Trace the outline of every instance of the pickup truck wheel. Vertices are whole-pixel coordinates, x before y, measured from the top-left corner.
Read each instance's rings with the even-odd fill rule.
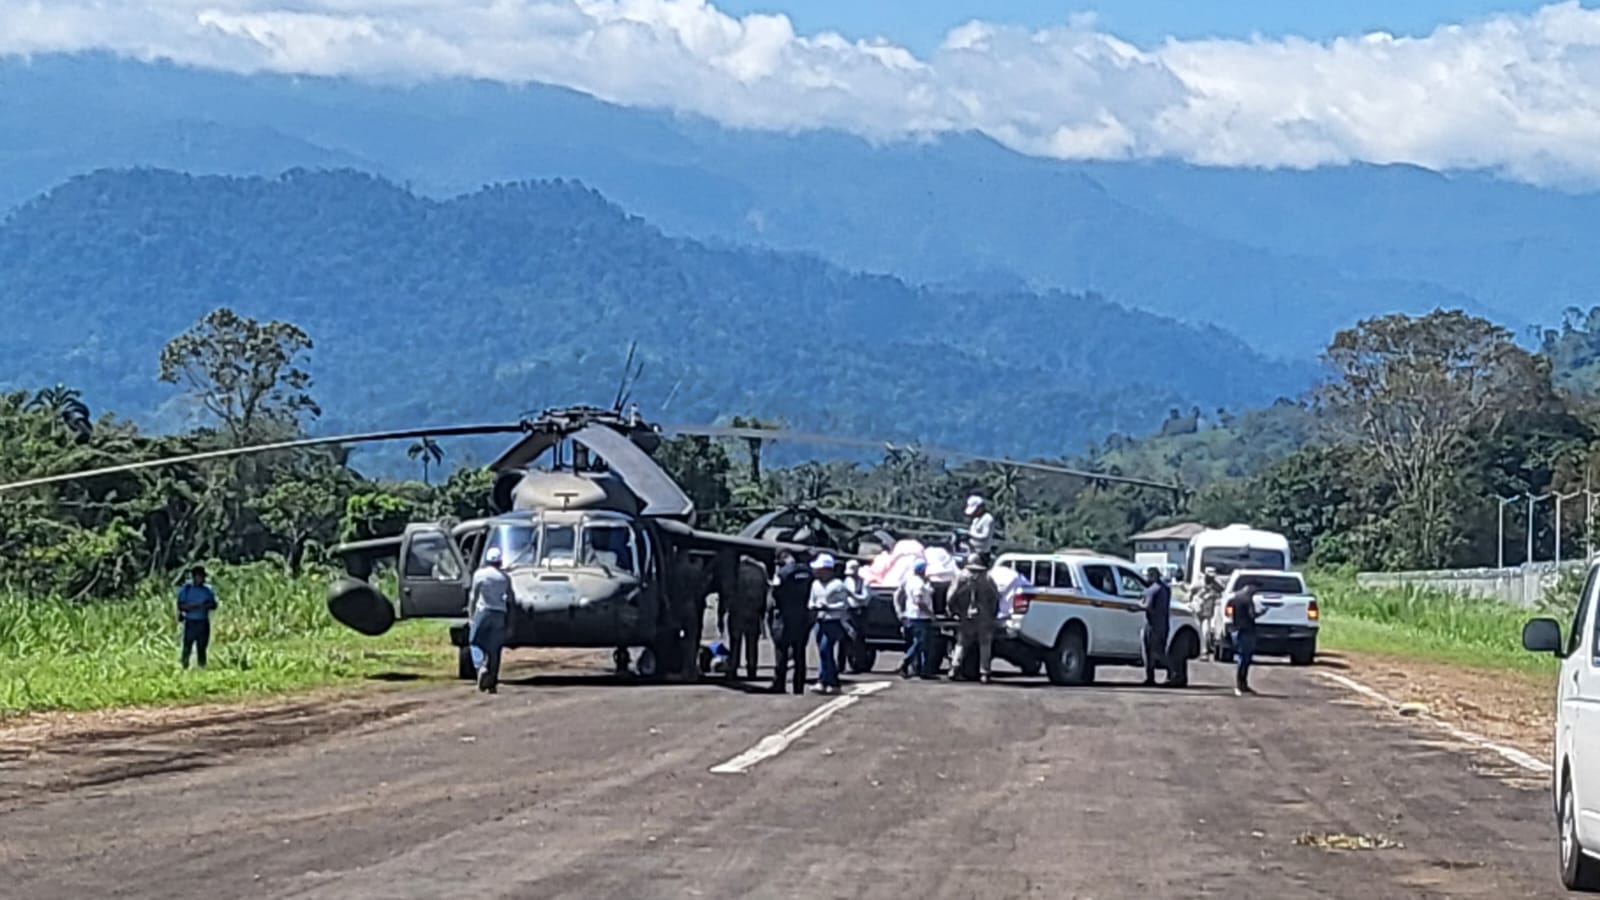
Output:
[[[1564,886],[1570,891],[1589,892],[1600,892],[1600,863],[1585,855],[1577,837],[1575,803],[1569,778],[1563,785],[1561,804],[1561,830],[1560,843],[1561,879]]]
[[[458,648],[458,679],[471,681],[476,679],[477,675],[476,668],[473,662],[470,646],[463,646]]]
[[[1197,655],[1196,638],[1187,631],[1180,634],[1169,648],[1167,655],[1167,681],[1175,687],[1185,687],[1188,683],[1188,670],[1190,657]]]
[[[1224,640],[1219,640],[1214,649],[1213,657],[1216,662],[1226,664],[1231,664],[1234,660],[1234,653],[1231,647]]]
[[[1292,666],[1310,666],[1314,660],[1316,649],[1316,638],[1297,640],[1290,648],[1290,661]]]
[[[1090,683],[1093,678],[1093,669],[1088,659],[1085,634],[1080,628],[1069,626],[1060,633],[1053,647],[1045,657],[1045,668],[1050,681],[1058,686],[1075,686]]]

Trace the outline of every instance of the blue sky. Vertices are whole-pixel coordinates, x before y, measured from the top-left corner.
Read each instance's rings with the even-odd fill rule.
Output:
[[[802,33],[833,29],[851,37],[885,36],[924,54],[938,44],[950,28],[974,18],[1040,27],[1064,22],[1074,12],[1094,12],[1101,29],[1146,47],[1170,36],[1182,39],[1292,35],[1321,39],[1380,30],[1400,35],[1425,35],[1442,23],[1469,21],[1497,13],[1534,10],[1550,0],[1298,0],[1046,0],[717,0],[717,5],[729,12],[784,12]]]

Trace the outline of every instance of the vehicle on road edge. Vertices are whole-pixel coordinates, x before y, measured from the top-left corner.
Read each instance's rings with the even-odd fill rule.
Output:
[[[1590,893],[1600,892],[1600,600],[1600,560],[1590,562],[1582,593],[1564,641],[1560,623],[1551,618],[1535,618],[1525,624],[1522,635],[1523,646],[1531,652],[1550,653],[1560,659],[1552,766],[1551,794],[1559,836],[1560,879],[1568,890]]]

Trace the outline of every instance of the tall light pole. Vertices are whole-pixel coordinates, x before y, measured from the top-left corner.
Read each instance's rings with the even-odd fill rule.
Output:
[[[1504,526],[1505,510],[1509,504],[1517,502],[1518,497],[1510,497],[1496,496],[1499,505],[1498,514],[1497,568],[1505,569],[1504,551],[1505,547],[1505,530]]]

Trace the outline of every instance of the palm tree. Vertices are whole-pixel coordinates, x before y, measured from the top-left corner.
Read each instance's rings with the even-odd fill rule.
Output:
[[[752,484],[761,485],[762,477],[762,454],[764,441],[760,438],[746,437],[745,441],[747,448],[749,463],[749,479]],[[753,417],[734,416],[730,423],[732,428],[765,430],[780,429],[784,426],[780,420],[766,421]]]
[[[39,390],[25,406],[28,411],[42,412],[61,424],[72,434],[78,443],[86,442],[92,434],[91,412],[83,401],[80,391],[58,383],[55,387]]]
[[[408,448],[407,453],[408,458],[415,460],[420,459],[425,483],[431,485],[430,474],[431,466],[435,464],[442,464],[444,453],[441,447],[430,437],[424,436]]]
[[[1022,471],[1015,466],[1003,465],[988,466],[979,480],[983,490],[988,493],[990,502],[1003,519],[1016,517],[1020,510],[1020,489],[1022,481]]]

